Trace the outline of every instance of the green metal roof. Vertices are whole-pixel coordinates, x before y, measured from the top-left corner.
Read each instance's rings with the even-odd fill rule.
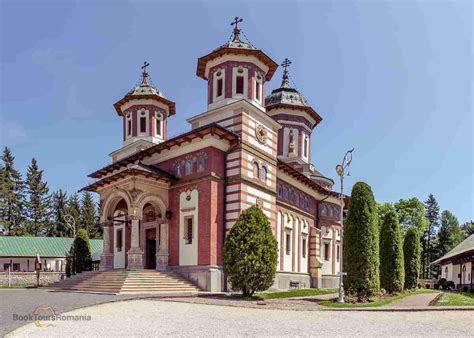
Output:
[[[45,237],[22,237],[0,236],[0,257],[35,257],[39,254],[42,257],[65,257],[68,251],[69,251],[74,240],[73,238]],[[102,252],[103,246],[103,240],[91,239],[90,242],[91,250],[91,254]]]
[[[469,251],[474,250],[474,235],[471,235],[445,255],[432,263],[430,264],[436,264],[453,257]]]

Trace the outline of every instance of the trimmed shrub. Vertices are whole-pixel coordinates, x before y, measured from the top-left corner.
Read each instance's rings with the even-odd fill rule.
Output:
[[[379,238],[376,205],[375,200],[370,186],[362,182],[357,182],[353,187],[351,195],[351,201],[344,229],[344,247],[343,254],[344,268],[347,273],[345,280],[345,290],[349,296],[356,296],[362,299],[369,298],[380,293],[379,267],[380,263],[379,258]]]
[[[89,241],[89,237],[85,229],[79,229],[77,232],[76,237],[73,243],[74,264],[75,272],[80,273],[84,271],[92,271],[92,262],[90,245]]]
[[[229,234],[225,240],[224,249],[224,271],[228,278],[233,289],[237,291],[241,291],[245,297],[251,296],[257,291],[263,291],[268,289],[272,285],[275,276],[278,252],[278,245],[273,233],[269,220],[262,210],[256,206],[252,206],[241,213],[238,219],[231,229]]]
[[[414,227],[409,227],[406,233],[403,244],[404,265],[405,275],[404,289],[414,289],[418,286],[419,287],[418,279],[420,274],[421,249],[420,242],[420,238],[418,230]]]
[[[380,286],[385,289],[390,293],[400,292],[403,291],[405,278],[403,253],[401,232],[396,212],[392,209],[383,216],[380,238]]]
[[[453,290],[455,287],[455,283],[452,281],[448,281],[444,284],[443,289],[444,290]]]

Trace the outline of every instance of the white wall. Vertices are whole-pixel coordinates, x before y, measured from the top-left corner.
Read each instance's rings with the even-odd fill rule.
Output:
[[[125,253],[126,249],[125,242],[126,237],[125,234],[125,223],[114,222],[114,235],[113,233],[114,238],[113,242],[114,248],[114,268],[116,269],[121,268],[125,268]],[[122,231],[122,249],[119,251],[117,247],[117,233],[120,228]],[[117,220],[125,220],[125,216],[121,216],[123,217],[117,217]],[[117,211],[115,216],[117,216]]]
[[[285,230],[282,250],[284,250],[284,271],[292,272],[292,253],[294,249],[293,247],[294,225],[293,217],[285,215],[285,221],[284,228]],[[286,250],[287,244],[287,234],[291,234],[290,237],[290,252],[287,254]]]
[[[20,271],[34,271],[34,267],[35,257],[14,257],[10,258],[0,258],[0,270],[4,270],[4,264],[12,262],[14,264],[20,263]],[[46,268],[49,272],[49,270],[56,271],[65,271],[65,258],[40,258],[43,265],[42,269]],[[29,259],[29,265],[27,264]]]
[[[179,238],[180,238],[179,251],[179,265],[183,266],[196,265],[198,264],[198,203],[198,192],[196,189],[189,192],[182,192],[180,195]],[[193,227],[193,238],[191,244],[187,244],[184,238],[185,225],[185,219],[190,216],[194,216]],[[188,194],[190,198],[188,201]]]

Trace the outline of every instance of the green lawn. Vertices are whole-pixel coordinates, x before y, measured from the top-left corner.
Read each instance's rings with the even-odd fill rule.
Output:
[[[268,299],[286,298],[299,297],[316,296],[321,295],[337,293],[339,289],[316,289],[313,288],[309,289],[295,289],[288,291],[258,293],[254,295],[259,298]]]
[[[417,289],[417,290],[405,292],[401,294],[395,296],[377,300],[373,302],[363,303],[351,304],[353,303],[338,303],[332,300],[322,301],[318,303],[324,306],[336,308],[340,308],[363,307],[377,307],[385,305],[402,299],[408,296],[414,295],[422,293],[435,293],[440,291],[429,289]]]
[[[441,297],[440,297],[435,305],[438,306],[474,306],[474,294],[465,293],[461,293],[445,292],[447,293],[443,293]]]

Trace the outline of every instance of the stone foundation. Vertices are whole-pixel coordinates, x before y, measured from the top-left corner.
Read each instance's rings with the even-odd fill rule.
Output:
[[[321,284],[321,288],[339,288],[339,276],[337,275],[322,275]]]
[[[275,278],[274,283],[270,290],[285,290],[290,289],[290,282],[298,282],[300,288],[311,288],[311,278],[309,273],[282,272],[277,272]]]
[[[12,272],[12,285],[21,285],[36,286],[37,281],[36,272]],[[62,275],[63,275],[65,279],[65,272],[40,272],[40,286],[45,286],[51,284],[60,280]],[[0,285],[4,286],[8,284],[8,273],[3,271],[0,275]]]
[[[223,270],[221,266],[173,266],[169,267],[169,270],[177,272],[185,278],[195,283],[200,288],[203,290],[213,292],[219,292],[224,291],[224,277]]]

